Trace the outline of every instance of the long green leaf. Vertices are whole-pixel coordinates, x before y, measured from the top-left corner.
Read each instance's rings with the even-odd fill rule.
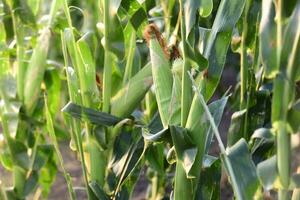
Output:
[[[150,63],[143,68],[134,76],[133,76],[123,88],[119,90],[119,92],[112,98],[111,103],[111,113],[116,116],[121,117],[127,117],[136,109],[143,98],[153,83],[152,76],[151,66]]]
[[[231,181],[235,195],[237,199],[241,199],[250,200],[254,197],[259,185],[258,177],[257,177],[255,165],[251,159],[251,156],[246,142],[243,138],[234,145],[226,150],[226,154],[222,154],[221,158],[223,163],[224,164]]]
[[[121,121],[121,119],[112,115],[102,112],[89,108],[88,108],[69,102],[62,110],[62,112],[64,112],[68,114],[77,119],[79,119],[89,123],[97,125],[112,126],[116,124]]]
[[[208,42],[204,51],[204,56],[208,61],[208,73],[207,77],[201,83],[201,91],[203,92],[205,99],[209,99],[214,92],[220,79],[223,69],[228,48],[230,44],[231,40],[232,33],[235,26],[242,13],[246,0],[222,0],[218,9],[216,17],[214,21],[212,29],[208,39]]]
[[[263,64],[264,64],[265,70],[265,76],[268,77],[274,77],[278,70],[276,63],[276,53],[277,49],[276,44],[276,34],[275,13],[275,5],[274,5],[272,0],[263,0],[262,7],[262,16],[260,24],[260,52]]]

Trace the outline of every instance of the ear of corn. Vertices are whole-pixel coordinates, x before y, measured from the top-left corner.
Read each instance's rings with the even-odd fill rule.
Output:
[[[57,9],[58,1],[54,0],[52,3],[49,18],[48,25],[42,29],[36,45],[33,50],[31,57],[25,72],[25,67],[21,61],[19,66],[18,66],[20,74],[19,81],[19,93],[21,100],[24,95],[24,105],[26,110],[28,114],[32,114],[37,103],[40,93],[41,88],[41,84],[43,80],[46,67],[46,61],[50,44],[51,34],[50,28],[52,24],[51,24],[55,14],[55,10]],[[21,58],[19,59],[24,59],[23,53],[20,54]],[[20,89],[20,85],[24,85],[24,89]],[[25,80],[23,83],[21,79]]]
[[[154,39],[154,38],[150,40],[150,53],[152,69],[153,79],[156,95],[157,102],[159,111],[163,125],[166,128],[168,125],[168,120],[171,113],[170,114],[169,106],[171,101],[173,80],[170,65],[159,43],[156,39]]]
[[[27,90],[24,93],[24,102],[27,112],[31,114],[33,111],[35,107],[40,94],[41,87],[40,86],[43,80],[43,78],[46,66],[46,61],[48,52],[51,33],[49,29],[50,28],[44,28],[39,38],[37,46],[34,49],[27,70],[26,68],[26,73],[25,80],[27,80],[25,84],[24,85],[24,91]]]

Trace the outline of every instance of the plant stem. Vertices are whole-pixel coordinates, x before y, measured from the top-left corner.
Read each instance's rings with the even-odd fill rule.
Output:
[[[50,137],[52,143],[54,147],[56,154],[58,158],[59,163],[63,172],[63,175],[67,184],[68,192],[69,192],[69,196],[71,200],[75,200],[76,198],[75,193],[73,189],[71,178],[64,165],[64,163],[62,155],[60,151],[58,142],[56,137],[55,132],[53,125],[52,117],[49,110],[46,96],[44,97],[45,101],[46,115],[47,123],[47,127]]]
[[[286,190],[288,189],[290,180],[290,158],[291,154],[290,149],[290,136],[287,129],[286,123],[287,118],[288,104],[290,96],[291,91],[286,91],[289,90],[289,84],[286,79],[286,73],[285,69],[281,69],[281,62],[282,36],[282,22],[283,2],[282,0],[278,0],[276,9],[277,35],[277,68],[281,70],[275,79],[272,104],[272,124],[276,131],[277,141],[277,163],[279,178],[283,188],[279,190],[279,200],[286,200],[288,199]]]
[[[289,198],[289,194],[288,190],[282,189],[280,189],[278,193],[278,199],[281,200],[288,200]]]
[[[3,200],[8,200],[6,193],[4,190],[3,185],[0,179],[0,199]]]
[[[111,96],[112,76],[112,59],[113,59],[110,52],[109,51],[109,43],[110,41],[108,40],[109,30],[110,17],[109,15],[110,1],[108,0],[104,0],[104,23],[105,31],[104,33],[105,43],[104,47],[105,51],[104,59],[103,86],[103,109],[102,107],[103,112],[109,112],[110,100]]]
[[[245,108],[247,103],[246,95],[248,82],[248,67],[249,65],[247,61],[247,49],[246,42],[248,29],[248,25],[247,21],[249,9],[252,1],[251,0],[247,0],[246,3],[244,11],[243,20],[242,18],[243,24],[243,29],[241,41],[240,69],[241,79],[241,83],[240,102],[240,108],[241,110]]]
[[[183,63],[182,82],[182,87],[181,106],[181,126],[184,127],[186,123],[191,105],[192,97],[191,81],[189,77],[188,73],[190,69],[190,64],[187,59],[187,45],[186,40],[187,38],[185,28],[185,21],[183,5],[183,1],[181,0],[180,1],[180,6],[181,26],[181,37],[183,45],[183,57],[184,65]]]
[[[70,13],[67,2],[68,1],[64,0],[64,9],[67,19],[69,27],[71,30],[70,32],[72,40],[72,48],[74,51],[75,55],[74,62],[75,70],[77,73],[79,80],[80,87],[83,106],[90,107],[92,106],[91,96],[89,94],[89,86],[88,86],[86,81],[85,80],[85,70],[84,65],[80,59],[80,55],[79,55],[75,40],[75,39],[72,28],[72,23]],[[105,177],[105,166],[102,166],[102,162],[103,158],[103,153],[99,150],[97,145],[95,145],[93,141],[94,139],[92,135],[90,124],[89,126],[88,123],[85,123],[86,132],[87,138],[87,142],[89,147],[90,165],[90,173],[91,173],[90,177],[92,181],[96,181],[99,185],[103,186],[104,181]],[[89,196],[89,198],[94,198],[91,196]]]
[[[24,41],[23,42],[24,37],[23,24],[19,23],[18,22],[17,16],[16,16],[14,11],[10,8],[11,9],[13,25],[14,33],[17,44],[16,48],[17,54],[16,53],[17,65],[17,92],[19,100],[23,101],[24,97],[24,83],[26,71],[26,64],[24,61],[26,60],[25,56],[25,52]]]
[[[24,187],[25,187],[26,175],[26,171],[20,167],[18,166],[14,166],[13,169],[14,186],[14,188],[16,191],[16,193],[19,198],[23,197]]]
[[[84,178],[86,188],[90,188],[88,186],[88,176],[86,168],[86,163],[85,159],[84,154],[82,143],[82,138],[80,129],[81,127],[80,126],[75,119],[72,119],[72,126],[71,124],[72,131],[71,129],[73,139],[75,140],[76,145],[76,149],[78,150],[81,163],[81,166]],[[71,78],[69,73],[67,71],[67,77],[68,87],[70,99],[73,102],[77,103],[81,100],[78,98],[76,98],[76,96],[73,92],[71,86]],[[67,52],[66,43],[62,32],[61,31],[62,49],[63,54],[64,58],[66,72],[69,65]],[[90,199],[91,193],[92,192],[88,190],[87,195],[88,193],[88,199]]]
[[[160,0],[161,6],[163,8],[164,16],[164,20],[165,28],[166,38],[169,38],[170,30],[171,26],[170,28],[170,18],[169,14],[168,5],[166,5],[170,2],[164,0]]]
[[[174,200],[192,199],[190,200],[192,200],[195,195],[193,191],[193,190],[195,187],[193,185],[192,179],[188,179],[184,169],[183,167],[183,163],[182,163],[178,161],[176,163],[175,179],[174,192]]]

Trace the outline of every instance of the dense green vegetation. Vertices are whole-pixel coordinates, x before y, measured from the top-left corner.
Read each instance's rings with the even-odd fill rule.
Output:
[[[227,179],[232,187],[235,200],[262,199],[272,196],[281,200],[300,199],[300,176],[292,166],[292,138],[299,132],[300,106],[300,0],[97,0],[93,1],[65,0],[0,0],[0,162],[3,168],[13,174],[13,185],[7,185],[0,175],[0,200],[23,199],[47,199],[58,171],[62,170],[67,186],[70,199],[77,199],[76,190],[84,190],[89,199],[131,199],[134,189],[142,171],[146,171],[146,177],[149,182],[146,198],[153,200],[166,199],[183,200],[187,199],[214,200],[221,198],[221,175]],[[74,187],[59,147],[62,140],[69,140],[71,149],[80,161],[85,188]],[[232,88],[220,88],[220,81],[224,68],[238,65],[237,84]],[[219,127],[226,106],[234,111],[226,138],[228,143],[222,142]],[[221,153],[212,155],[210,150],[215,139]]]

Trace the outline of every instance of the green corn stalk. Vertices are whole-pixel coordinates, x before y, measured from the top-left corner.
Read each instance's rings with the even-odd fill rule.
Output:
[[[191,67],[187,57],[187,42],[186,40],[187,36],[185,22],[185,15],[183,5],[183,0],[180,0],[180,13],[179,13],[181,21],[181,35],[183,46],[183,58],[184,64],[183,62],[182,79],[182,88],[181,107],[182,107],[181,114],[181,126],[185,126],[188,117],[191,104],[192,100],[191,82],[188,76],[188,71],[189,71]]]
[[[71,101],[76,103],[81,104],[81,99],[77,91],[78,91],[79,86],[78,85],[78,80],[75,78],[76,76],[74,72],[72,68],[68,68],[69,65],[67,53],[66,43],[62,33],[61,31],[62,48],[62,52],[63,52],[66,70],[67,78],[68,88],[70,99]],[[72,135],[74,142],[75,140],[76,148],[79,153],[81,164],[81,166],[85,182],[85,184],[86,188],[90,188],[88,186],[88,175],[86,169],[86,164],[82,142],[81,128],[79,123],[74,119],[72,119],[71,125],[72,129],[71,132],[73,133]],[[88,189],[87,193],[90,200],[91,193],[92,192]]]
[[[16,54],[17,74],[17,91],[18,97],[22,102],[24,98],[24,86],[25,82],[26,68],[27,66],[25,61],[26,59],[24,39],[24,26],[18,18],[18,17],[15,11],[15,8],[13,8],[13,2],[7,1],[9,7],[12,19],[14,34],[16,41],[17,44],[16,49]],[[4,28],[0,30],[4,30]]]
[[[55,149],[60,165],[63,171],[63,175],[66,181],[68,189],[70,199],[73,200],[75,200],[76,199],[75,192],[74,192],[71,180],[71,177],[69,173],[68,174],[65,168],[63,158],[59,149],[59,145],[56,137],[54,129],[53,124],[52,118],[48,107],[47,101],[47,97],[46,96],[44,97],[45,101],[46,116],[47,124],[47,129],[49,133],[50,137]]]
[[[67,35],[64,35],[68,37],[67,45],[68,49],[71,55],[72,61],[75,68],[75,71],[78,77],[81,92],[82,104],[87,107],[91,107],[96,106],[91,103],[93,102],[92,97],[89,93],[89,86],[86,80],[87,76],[85,69],[85,65],[91,63],[85,63],[85,61],[75,41],[70,13],[67,1],[65,0],[63,4],[64,11],[67,18],[69,29],[67,29]],[[99,147],[94,143],[94,139],[91,132],[91,127],[86,121],[85,127],[87,134],[87,138],[88,148],[90,160],[90,181],[96,181],[101,187],[104,183],[105,175],[106,157],[104,153],[100,151]],[[97,157],[99,159],[93,159]]]
[[[2,183],[0,179],[0,199],[4,200],[8,200],[7,196],[2,186],[4,185]]]
[[[244,109],[247,104],[247,98],[246,100],[247,95],[248,75],[248,68],[249,64],[247,61],[247,50],[246,41],[248,29],[247,19],[249,10],[252,0],[247,0],[246,3],[242,19],[243,23],[243,29],[241,39],[241,49],[240,66],[241,82],[240,101],[240,110]]]
[[[105,40],[104,49],[105,50],[104,57],[104,63],[103,82],[103,104],[102,111],[105,112],[109,112],[110,106],[111,93],[112,81],[112,72],[113,60],[114,58],[111,52],[109,51],[110,41],[107,39],[109,34],[110,18],[110,1],[108,0],[104,0],[104,36]]]
[[[290,144],[291,142],[290,135],[291,133],[288,127],[288,123],[287,118],[289,106],[293,100],[295,90],[293,86],[296,80],[296,76],[299,70],[299,64],[298,57],[300,53],[300,28],[299,24],[300,14],[300,1],[297,1],[297,3],[288,25],[286,26],[285,35],[283,35],[283,0],[278,0],[276,9],[277,17],[277,63],[279,71],[274,81],[273,97],[272,102],[272,125],[276,133],[277,141],[277,163],[279,178],[282,187],[279,191],[279,200],[285,200],[289,198],[288,190],[290,183],[291,153],[291,148]]]

